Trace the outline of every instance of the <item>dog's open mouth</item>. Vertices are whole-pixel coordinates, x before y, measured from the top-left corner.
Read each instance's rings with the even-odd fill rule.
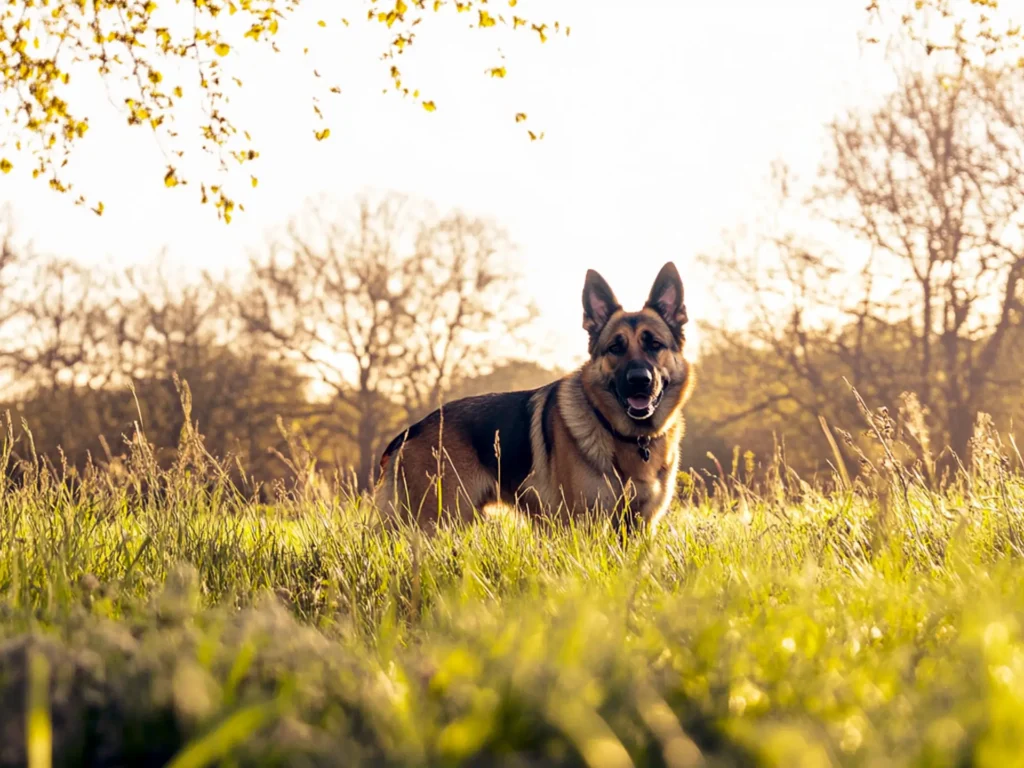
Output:
[[[647,395],[641,395],[639,396],[627,397],[627,402],[630,408],[636,411],[645,411],[650,408],[653,399]]]
[[[650,418],[656,410],[660,400],[660,392],[658,395],[644,394],[638,394],[627,396],[624,403],[629,417],[635,420],[642,420]]]

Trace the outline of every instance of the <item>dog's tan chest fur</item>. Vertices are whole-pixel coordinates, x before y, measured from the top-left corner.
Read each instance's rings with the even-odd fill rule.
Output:
[[[545,462],[538,462],[527,484],[530,490],[522,495],[523,506],[533,513],[542,511],[571,516],[592,509],[607,513],[618,512],[625,506],[649,522],[660,515],[669,504],[678,461],[678,443],[683,431],[681,418],[674,419],[663,433],[656,435],[649,447],[649,461],[642,460],[637,443],[617,440],[600,424],[587,400],[579,374],[559,381],[555,407],[547,416],[550,422],[547,426],[552,449]],[[543,409],[536,408],[532,432],[534,456],[546,456],[543,434]]]

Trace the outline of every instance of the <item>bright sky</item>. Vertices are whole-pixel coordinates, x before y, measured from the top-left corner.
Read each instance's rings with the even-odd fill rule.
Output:
[[[345,4],[354,21],[348,30],[340,26],[337,2],[309,3],[287,27],[296,40],[315,40],[315,58],[244,54],[233,65],[247,85],[235,102],[237,122],[253,132],[262,158],[238,176],[247,182],[250,170],[261,179],[258,189],[246,189],[246,211],[227,226],[216,220],[212,207],[198,205],[196,186],[167,190],[162,182],[166,161],[147,131],[128,127],[105,101],[96,101],[91,129],[72,166],[79,187],[105,202],[106,212],[99,218],[18,171],[0,179],[0,201],[13,201],[20,235],[30,236],[40,249],[101,264],[146,263],[164,247],[185,276],[206,269],[237,272],[271,227],[283,225],[313,195],[345,198],[363,190],[396,189],[497,219],[520,246],[516,257],[542,313],[538,357],[562,361],[580,359],[586,351],[579,298],[586,268],[596,268],[608,279],[627,308],[640,306],[660,265],[674,259],[685,280],[690,318],[701,318],[716,275],[697,268],[696,254],[716,248],[723,233],[757,214],[771,161],[782,156],[797,168],[811,172],[822,154],[823,123],[839,110],[884,88],[886,70],[878,49],[860,45],[866,0],[772,0],[617,2],[602,0],[546,0],[531,11],[572,25],[572,33],[539,46],[535,36],[517,32],[514,43],[465,26],[461,18],[432,24],[401,63],[409,86],[419,86],[439,107],[433,113],[380,89],[389,82],[381,62],[382,36],[355,15],[362,4]],[[312,139],[311,64],[344,92],[324,105],[332,136],[322,143]],[[503,81],[484,77],[483,69],[499,64],[494,44],[501,41],[509,74]],[[524,110],[545,139],[531,143],[512,116]],[[331,21],[326,30],[315,26],[319,17]]]

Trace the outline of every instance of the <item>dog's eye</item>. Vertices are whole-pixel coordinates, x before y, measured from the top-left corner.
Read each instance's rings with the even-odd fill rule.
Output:
[[[623,355],[626,351],[626,343],[621,337],[617,337],[614,341],[608,348],[608,352],[615,355]]]
[[[648,336],[645,340],[645,345],[649,351],[656,352],[660,350],[665,348],[665,345],[657,339],[652,336]]]

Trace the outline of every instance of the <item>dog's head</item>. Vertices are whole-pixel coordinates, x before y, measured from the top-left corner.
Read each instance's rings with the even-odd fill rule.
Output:
[[[596,271],[588,270],[583,291],[584,327],[589,335],[590,360],[584,370],[584,385],[595,406],[614,424],[629,428],[631,432],[658,430],[678,411],[689,391],[690,377],[689,366],[683,355],[687,317],[682,282],[674,263],[668,262],[658,273],[644,307],[638,312],[624,312],[607,282]]]

